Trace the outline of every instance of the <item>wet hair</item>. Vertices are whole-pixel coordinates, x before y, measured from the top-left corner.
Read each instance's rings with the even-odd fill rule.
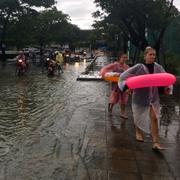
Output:
[[[117,58],[119,59],[120,58],[124,55],[126,55],[126,53],[122,51],[121,51],[119,52],[118,53]]]
[[[153,48],[149,46],[147,47],[146,47],[144,51],[144,55],[145,55],[151,50],[155,51],[155,52],[157,51]]]

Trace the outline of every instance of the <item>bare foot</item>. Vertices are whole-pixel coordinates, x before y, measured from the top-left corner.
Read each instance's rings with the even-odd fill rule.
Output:
[[[136,141],[140,142],[144,142],[144,138],[143,138],[142,134],[136,132]]]
[[[128,119],[128,117],[124,114],[120,114],[120,117],[125,118],[123,119]]]
[[[162,147],[158,142],[154,142],[152,148],[152,149],[156,151],[161,151],[166,149]]]

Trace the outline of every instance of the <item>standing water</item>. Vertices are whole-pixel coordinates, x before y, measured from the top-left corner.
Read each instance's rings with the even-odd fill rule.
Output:
[[[64,73],[53,77],[48,77],[46,73],[42,73],[40,68],[32,67],[27,76],[19,77],[15,76],[15,68],[10,65],[0,71],[0,164],[1,168],[0,173],[0,180],[58,180],[79,180],[84,178],[78,178],[80,174],[85,174],[86,179],[105,179],[106,171],[104,164],[102,163],[106,156],[106,146],[105,121],[109,121],[106,116],[106,111],[108,91],[108,84],[101,81],[76,81],[77,76],[84,71],[87,65],[85,61],[71,65],[67,64],[65,66]],[[179,141],[180,136],[179,105],[171,99],[164,98],[162,99],[160,135],[172,142]],[[98,70],[103,61],[102,56],[97,64]],[[95,171],[97,176],[92,177]],[[99,168],[105,170],[100,172]]]
[[[12,180],[45,179],[49,180],[60,176],[62,180],[65,179],[72,179],[71,176],[74,177],[77,166],[75,162],[80,159],[73,154],[78,154],[82,144],[82,138],[87,125],[87,112],[90,107],[93,108],[95,103],[98,99],[102,99],[102,107],[104,107],[105,99],[100,97],[105,97],[104,83],[100,82],[84,82],[76,81],[77,76],[83,71],[87,65],[85,61],[81,63],[76,63],[72,65],[66,64],[64,68],[64,73],[53,77],[48,77],[46,72],[42,73],[40,68],[35,67],[31,67],[29,73],[25,76],[19,77],[15,75],[15,69],[13,65],[9,65],[0,71],[0,164],[1,168],[0,173],[0,179]]]

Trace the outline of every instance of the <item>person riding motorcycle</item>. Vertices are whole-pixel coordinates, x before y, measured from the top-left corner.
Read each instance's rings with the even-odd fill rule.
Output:
[[[58,51],[56,51],[55,54],[55,61],[57,66],[58,72],[59,74],[61,70],[62,74],[63,72],[63,70],[62,65],[64,61],[62,53],[61,53]]]
[[[26,58],[23,51],[19,51],[19,53],[17,57],[16,58],[16,71],[19,73],[25,73],[27,70],[28,66],[27,65]]]
[[[47,69],[48,75],[54,75],[55,67],[55,61],[53,59],[47,58],[46,63],[47,61]]]

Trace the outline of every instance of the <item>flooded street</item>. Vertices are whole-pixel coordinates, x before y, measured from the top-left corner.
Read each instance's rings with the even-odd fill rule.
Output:
[[[103,97],[105,92],[103,83],[91,82],[82,82],[76,81],[77,75],[82,71],[83,71],[86,65],[82,62],[80,66],[78,63],[71,65],[66,65],[64,73],[58,76],[51,77],[47,77],[46,73],[42,74],[41,68],[31,69],[28,75],[23,77],[14,77],[14,68],[8,67],[4,70],[1,71],[0,80],[0,148],[0,164],[1,168],[0,173],[0,179],[5,179],[9,180],[14,179],[20,180],[35,179],[56,179],[56,176],[61,177],[60,179],[70,179],[75,176],[76,163],[80,157],[75,155],[80,153],[83,142],[83,135],[87,128],[87,116],[87,112],[89,108],[94,107],[94,102]],[[102,100],[102,107],[104,107],[105,99],[104,97]],[[60,161],[62,157],[64,161]]]
[[[155,170],[145,169],[148,162],[154,165],[161,160],[162,167],[158,169],[155,175],[161,173],[161,178],[166,177],[172,179],[176,177],[180,177],[179,170],[180,158],[180,126],[179,115],[180,117],[179,103],[172,99],[166,97],[162,99],[160,133],[162,142],[172,148],[168,150],[164,153],[165,158],[155,156],[149,147],[151,143],[149,138],[142,147],[134,141],[134,129],[131,110],[132,109],[128,108],[129,118],[126,123],[126,127],[121,128],[117,105],[114,109],[114,115],[109,117],[107,113],[108,83],[101,81],[77,81],[76,78],[88,65],[84,62],[64,66],[64,73],[53,77],[47,77],[46,72],[42,73],[40,67],[31,67],[28,76],[18,77],[14,75],[15,68],[10,65],[0,71],[0,174],[0,180],[103,180],[115,180],[119,177],[125,177],[130,180],[151,178]],[[146,160],[142,151],[147,145],[149,149],[145,151],[146,155]],[[168,171],[163,171],[166,167],[169,162]],[[176,159],[176,164],[171,163],[173,159]],[[154,162],[152,158],[156,158]]]
[[[64,74],[57,76],[51,77],[47,77],[46,73],[42,74],[41,69],[31,70],[27,76],[20,77],[14,76],[14,69],[9,68],[7,72],[0,76],[0,115],[1,118],[0,121],[1,124],[0,129],[2,135],[9,138],[14,138],[25,133],[29,131],[36,130],[41,123],[49,120],[50,119],[52,120],[57,118],[64,117],[63,112],[71,112],[76,107],[76,103],[72,100],[79,97],[73,95],[78,91],[79,85],[77,85],[76,78],[77,74],[81,70],[80,67],[72,66],[68,66]],[[50,123],[53,124],[53,121]]]

